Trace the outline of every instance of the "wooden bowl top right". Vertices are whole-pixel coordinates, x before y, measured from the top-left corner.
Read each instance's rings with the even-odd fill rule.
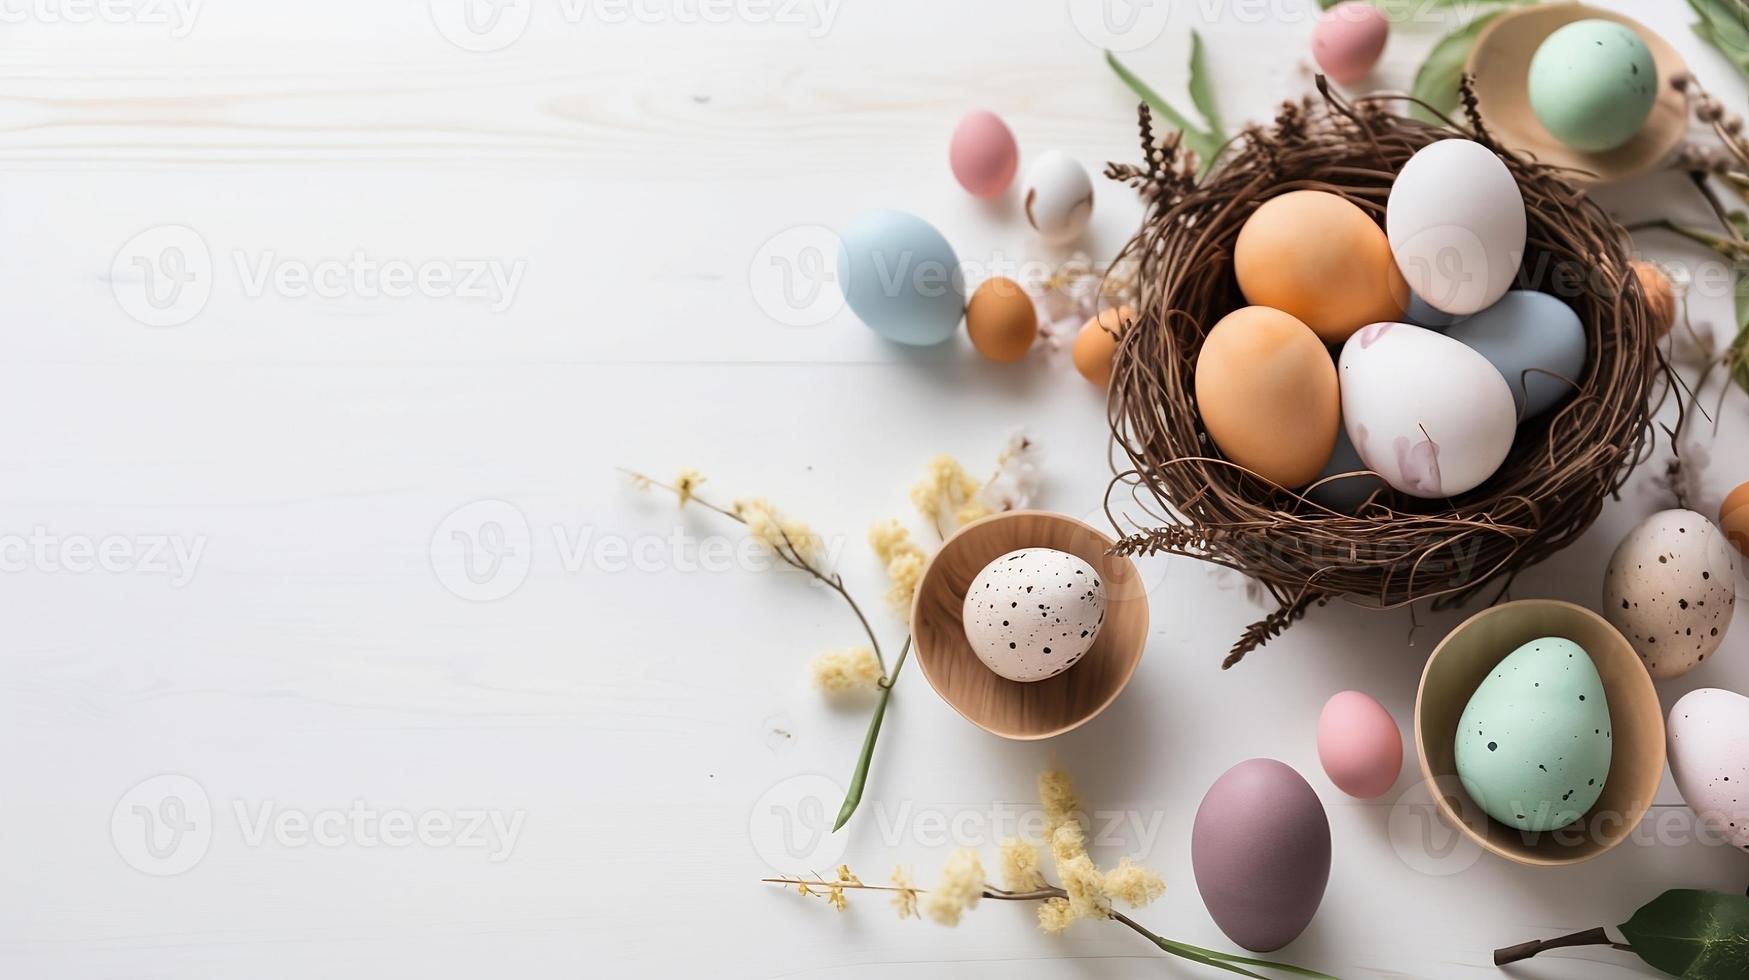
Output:
[[[1655,798],[1665,764],[1665,732],[1662,708],[1652,680],[1630,643],[1597,613],[1570,603],[1554,600],[1523,600],[1494,606],[1471,617],[1446,636],[1426,662],[1415,705],[1414,734],[1421,771],[1440,814],[1483,848],[1517,863],[1535,866],[1557,866],[1581,862],[1607,852],[1631,834]],[[1522,832],[1490,819],[1465,792],[1456,773],[1455,736],[1468,700],[1496,664],[1524,644],[1543,637],[1562,637],[1577,643],[1590,655],[1602,680],[1613,731],[1612,759],[1603,794],[1577,825],[1560,831],[1537,834]]]
[[[1474,79],[1478,108],[1487,129],[1501,144],[1549,164],[1570,169],[1567,179],[1580,186],[1620,181],[1654,169],[1679,145],[1687,129],[1688,111],[1684,97],[1670,85],[1671,79],[1688,71],[1679,53],[1660,36],[1625,15],[1577,3],[1548,3],[1508,11],[1494,18],[1479,34],[1466,63],[1466,70]],[[1609,20],[1632,29],[1647,44],[1657,68],[1659,87],[1656,102],[1640,131],[1624,145],[1602,152],[1582,151],[1564,144],[1547,131],[1531,108],[1527,80],[1530,63],[1537,49],[1550,34],[1569,23],[1591,19]]]

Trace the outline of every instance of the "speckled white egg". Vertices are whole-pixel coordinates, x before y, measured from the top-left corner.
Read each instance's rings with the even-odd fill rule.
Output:
[[[1092,647],[1105,616],[1105,588],[1095,568],[1073,554],[1047,548],[1029,548],[1010,552],[991,562],[972,581],[963,604],[963,623],[968,642],[981,661],[999,675],[1014,681],[1034,682],[1058,675],[1072,666]]]
[[[1094,201],[1094,188],[1085,168],[1074,157],[1059,151],[1050,151],[1041,155],[1027,170],[1023,200],[1024,213],[1030,225],[1051,243],[1065,243],[1078,237],[1089,224]]]
[[[1604,615],[1632,644],[1654,678],[1663,679],[1683,675],[1710,656],[1720,645],[1735,611],[1735,559],[1723,533],[1705,517],[1691,510],[1673,509],[1651,515],[1622,539],[1609,564],[1604,583]]]
[[[1684,800],[1711,830],[1723,834],[1732,846],[1749,850],[1749,699],[1729,691],[1707,688],[1693,691],[1678,700],[1671,710],[1667,722],[1668,757],[1675,782]]]

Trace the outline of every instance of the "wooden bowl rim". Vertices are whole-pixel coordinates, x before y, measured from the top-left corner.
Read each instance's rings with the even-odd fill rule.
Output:
[[[1534,4],[1502,12],[1481,29],[1465,61],[1465,72],[1479,78],[1477,67],[1500,30],[1509,26],[1521,31],[1533,25],[1524,22],[1533,18],[1551,21],[1543,37],[1568,24],[1587,19],[1607,20],[1632,29],[1647,45],[1660,72],[1658,102],[1666,98],[1670,79],[1689,70],[1680,52],[1662,36],[1626,14],[1577,2]],[[1477,108],[1490,134],[1506,147],[1531,156],[1547,164],[1563,168],[1566,179],[1579,188],[1616,183],[1654,171],[1682,141],[1688,130],[1688,111],[1685,104],[1680,125],[1673,126],[1667,134],[1646,126],[1623,147],[1640,140],[1660,149],[1640,165],[1609,170],[1601,169],[1601,156],[1618,152],[1622,147],[1597,153],[1561,146],[1559,156],[1523,145],[1517,137],[1520,127],[1501,128],[1489,114],[1487,105],[1479,99]],[[1548,139],[1559,145],[1551,133]]]
[[[1662,779],[1663,765],[1648,769],[1647,784],[1635,798],[1641,801],[1636,811],[1622,825],[1620,831],[1595,849],[1568,857],[1548,857],[1526,849],[1504,846],[1477,832],[1450,805],[1429,763],[1423,724],[1423,706],[1429,677],[1435,662],[1458,635],[1475,624],[1491,616],[1507,614],[1533,607],[1556,609],[1590,620],[1617,638],[1619,645],[1637,663],[1639,659],[1630,643],[1598,612],[1568,601],[1542,598],[1516,600],[1492,606],[1467,618],[1443,637],[1425,663],[1416,694],[1413,729],[1418,763],[1425,787],[1442,817],[1484,850],[1522,865],[1537,867],[1559,867],[1577,864],[1599,857],[1618,846],[1632,834],[1651,807]],[[1650,699],[1659,708],[1649,713],[1658,729],[1656,743],[1661,746],[1665,743],[1664,718],[1657,691],[1650,674],[1642,670],[1633,684],[1637,697]],[[1486,820],[1494,823],[1492,816],[1483,815]]]
[[[990,734],[1016,741],[1037,741],[1059,736],[1080,727],[1102,713],[1126,690],[1145,652],[1151,619],[1151,608],[1145,591],[1139,600],[1141,619],[1137,630],[1136,649],[1111,692],[1106,698],[1080,718],[1072,720],[1052,730],[1033,733],[1014,733],[993,728],[970,714],[942,688],[930,671],[923,641],[921,598],[939,559],[969,531],[992,523],[1023,518],[1044,519],[1070,525],[1091,535],[1108,550],[1116,544],[1109,535],[1079,519],[1057,512],[1034,509],[1022,509],[991,514],[962,526],[949,536],[929,559],[918,581],[909,622],[918,666],[937,696],[967,721]],[[1129,556],[1108,556],[1126,563],[1139,582],[1141,577]]]

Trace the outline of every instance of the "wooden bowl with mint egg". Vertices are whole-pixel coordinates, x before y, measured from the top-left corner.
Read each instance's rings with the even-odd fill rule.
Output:
[[[1423,778],[1441,816],[1482,848],[1524,866],[1551,867],[1578,863],[1602,855],[1630,836],[1654,800],[1665,764],[1665,729],[1660,703],[1651,679],[1630,643],[1599,614],[1569,602],[1537,599],[1505,603],[1471,616],[1443,639],[1426,663],[1415,704],[1414,737]],[[1537,823],[1538,814],[1553,814],[1595,791],[1596,799],[1570,824],[1566,813]],[[1481,756],[1486,769],[1459,765],[1465,750]],[[1602,774],[1591,771],[1599,746],[1608,754]],[[1602,779],[1601,792],[1585,788],[1590,778]],[[1596,673],[1592,675],[1579,658],[1587,656]],[[1595,711],[1599,684],[1604,710]]]
[[[1502,144],[1567,171],[1567,179],[1576,185],[1609,184],[1648,172],[1663,163],[1678,146],[1687,132],[1688,108],[1684,97],[1670,82],[1688,71],[1678,51],[1653,31],[1621,13],[1577,3],[1555,3],[1503,11],[1484,26],[1467,60],[1466,71],[1474,78],[1479,115]],[[1532,71],[1543,45],[1557,32],[1581,23],[1593,26],[1614,25],[1635,35],[1642,44],[1640,64],[1628,63],[1607,34],[1596,38],[1569,35],[1555,43],[1577,44],[1596,53],[1597,60],[1574,58],[1571,50],[1552,49],[1543,54],[1542,74]],[[1601,113],[1632,112],[1623,103],[1642,94],[1651,100],[1650,110],[1636,126],[1634,116],[1625,121],[1633,134],[1623,141],[1602,133],[1593,142],[1610,145],[1587,149],[1570,141],[1612,120],[1588,117]],[[1562,139],[1540,119],[1536,103],[1540,99],[1566,109],[1575,130]],[[1636,87],[1630,92],[1609,89],[1612,83]],[[1563,73],[1566,78],[1547,79],[1548,73]],[[1551,92],[1538,89],[1552,84],[1560,86]]]
[[[1101,713],[1125,688],[1139,663],[1147,638],[1149,615],[1145,584],[1131,559],[1110,554],[1114,542],[1092,526],[1064,515],[1040,511],[1014,511],[990,516],[964,526],[948,539],[929,562],[919,583],[912,610],[913,651],[927,680],[937,693],[968,721],[993,734],[1016,740],[1042,740],[1075,729]],[[991,563],[1024,549],[1048,549],[1071,556],[1096,574],[1103,597],[1102,617],[1084,654],[1056,674],[1029,683],[1006,678],[984,663],[968,638],[965,617],[968,592]],[[1029,611],[1042,616],[1035,603]],[[1021,598],[1012,598],[1018,611]]]

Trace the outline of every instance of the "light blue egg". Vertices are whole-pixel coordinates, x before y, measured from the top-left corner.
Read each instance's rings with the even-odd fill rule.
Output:
[[[1463,316],[1444,312],[1433,307],[1411,291],[1409,304],[1404,320],[1408,323],[1430,329],[1442,331],[1463,319]]]
[[[1572,395],[1582,378],[1587,358],[1587,341],[1579,317],[1570,307],[1552,295],[1533,291],[1513,290],[1486,309],[1447,329],[1446,335],[1477,351],[1500,371],[1510,386],[1522,421],[1538,415]]]
[[[1456,771],[1466,792],[1488,814],[1506,825],[1525,831],[1552,831],[1580,819],[1596,802],[1605,787],[1612,760],[1611,718],[1600,676],[1587,652],[1569,639],[1546,636],[1522,645],[1498,663],[1479,684],[1463,711],[1454,743]]]
[[[1305,493],[1309,499],[1332,510],[1347,514],[1354,514],[1374,491],[1387,487],[1384,481],[1376,475],[1369,473],[1363,475],[1351,475],[1315,486]],[[1339,474],[1356,474],[1370,469],[1361,459],[1343,424],[1338,429],[1338,438],[1331,458],[1314,482],[1316,484]]]
[[[849,307],[868,326],[883,337],[904,344],[924,346],[940,344],[953,336],[965,310],[964,279],[954,250],[938,230],[918,216],[895,210],[874,210],[857,217],[842,234],[837,266],[838,280]]]

